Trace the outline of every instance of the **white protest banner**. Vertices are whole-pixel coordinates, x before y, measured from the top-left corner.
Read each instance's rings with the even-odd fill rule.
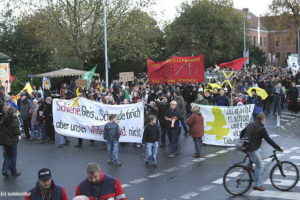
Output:
[[[71,100],[53,99],[53,116],[55,131],[61,135],[93,140],[105,141],[103,140],[104,125],[109,121],[109,114],[116,114],[121,133],[120,142],[140,143],[142,142],[144,123],[144,106],[142,102],[134,104],[122,105],[108,105],[96,102],[83,98],[76,98]]]
[[[205,132],[203,139],[203,143],[208,144],[222,146],[235,146],[236,142],[240,135],[240,133],[250,122],[254,108],[254,104],[227,107],[221,106],[209,106],[196,104],[192,104],[192,106],[195,105],[199,106],[202,114],[204,118]]]

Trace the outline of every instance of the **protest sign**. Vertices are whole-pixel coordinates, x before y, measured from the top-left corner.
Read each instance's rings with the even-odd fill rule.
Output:
[[[254,104],[227,107],[221,106],[209,106],[196,104],[192,104],[192,106],[196,105],[200,107],[200,110],[204,118],[205,132],[203,139],[203,143],[208,144],[222,146],[235,146],[236,142],[240,135],[240,133],[250,122],[254,107]]]
[[[142,102],[134,104],[122,105],[108,105],[100,103],[83,98],[78,98],[70,100],[53,99],[53,116],[55,131],[61,135],[93,140],[103,141],[104,126],[109,120],[109,114],[116,114],[121,133],[120,142],[140,143],[142,142],[144,122],[144,106]]]
[[[120,72],[119,75],[119,81],[122,82],[134,81],[134,72]]]
[[[150,84],[174,83],[193,83],[204,82],[204,58],[203,54],[198,56],[186,57],[172,57],[165,61],[161,62],[155,62],[149,59],[147,60],[147,64],[149,79]]]
[[[78,79],[76,80],[75,81],[76,87],[80,87],[83,88],[87,87],[88,83],[88,81],[86,80]]]

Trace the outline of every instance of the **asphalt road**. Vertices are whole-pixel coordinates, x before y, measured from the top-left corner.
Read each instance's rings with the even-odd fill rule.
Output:
[[[182,200],[186,199],[201,200],[211,199],[212,200],[245,199],[257,200],[266,199],[300,199],[300,186],[296,186],[291,192],[282,192],[278,191],[269,184],[264,184],[268,191],[262,192],[255,192],[251,190],[244,196],[235,198],[231,197],[223,188],[221,180],[226,169],[232,164],[242,160],[244,155],[233,148],[229,148],[213,146],[203,146],[203,154],[204,158],[195,160],[191,156],[194,152],[194,147],[191,138],[182,136],[181,139],[182,150],[180,154],[176,159],[168,159],[168,149],[160,149],[158,154],[159,168],[145,167],[144,162],[144,150],[141,148],[136,148],[130,144],[122,145],[120,149],[120,158],[123,165],[119,167],[112,166],[107,164],[106,150],[99,150],[100,143],[97,141],[95,146],[89,146],[89,141],[84,140],[82,148],[78,149],[73,147],[78,141],[74,138],[71,139],[71,144],[59,150],[56,145],[42,145],[37,140],[33,142],[22,140],[18,147],[18,160],[17,165],[22,174],[19,178],[8,178],[0,177],[0,199],[24,199],[21,197],[1,197],[1,192],[26,192],[34,186],[37,180],[37,171],[41,168],[46,167],[52,170],[53,178],[57,184],[66,187],[69,197],[73,197],[75,192],[75,186],[85,178],[85,168],[87,163],[94,161],[99,162],[101,167],[104,172],[113,176],[118,177],[123,185],[126,195],[129,200],[138,200],[142,197],[146,200]],[[276,119],[272,116],[268,117],[266,126],[272,138],[287,150],[280,159],[296,162],[300,168],[300,115],[292,115],[288,113],[283,113],[281,120],[282,127],[276,128]],[[272,153],[271,148],[264,143],[262,148],[264,157],[265,158]],[[3,160],[1,156],[0,160],[1,164]]]

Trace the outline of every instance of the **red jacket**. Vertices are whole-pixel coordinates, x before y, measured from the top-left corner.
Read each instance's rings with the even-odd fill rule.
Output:
[[[77,186],[76,187],[76,192],[75,196],[79,196],[82,195],[86,196],[91,200],[97,200],[95,199],[104,200],[108,200],[112,199],[117,200],[126,200],[126,197],[121,185],[118,179],[116,179],[103,173],[100,174],[100,179],[97,185],[96,192],[95,190],[95,186],[93,185],[86,179]]]
[[[186,122],[189,127],[189,133],[191,137],[202,137],[204,134],[204,120],[202,114],[198,113],[193,113],[187,120]]]

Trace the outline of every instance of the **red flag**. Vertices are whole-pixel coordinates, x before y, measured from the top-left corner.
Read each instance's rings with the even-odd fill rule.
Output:
[[[245,58],[240,58],[232,61],[230,62],[223,63],[218,65],[220,67],[226,67],[230,68],[234,70],[240,70],[246,61],[247,61],[248,57],[243,57]]]
[[[150,84],[173,83],[193,83],[204,82],[204,58],[203,54],[198,56],[186,57],[171,57],[165,61],[161,62],[155,62],[149,59],[147,61],[147,65]]]
[[[15,76],[14,76],[10,74],[9,80],[10,78],[10,83],[11,83],[15,80]]]

